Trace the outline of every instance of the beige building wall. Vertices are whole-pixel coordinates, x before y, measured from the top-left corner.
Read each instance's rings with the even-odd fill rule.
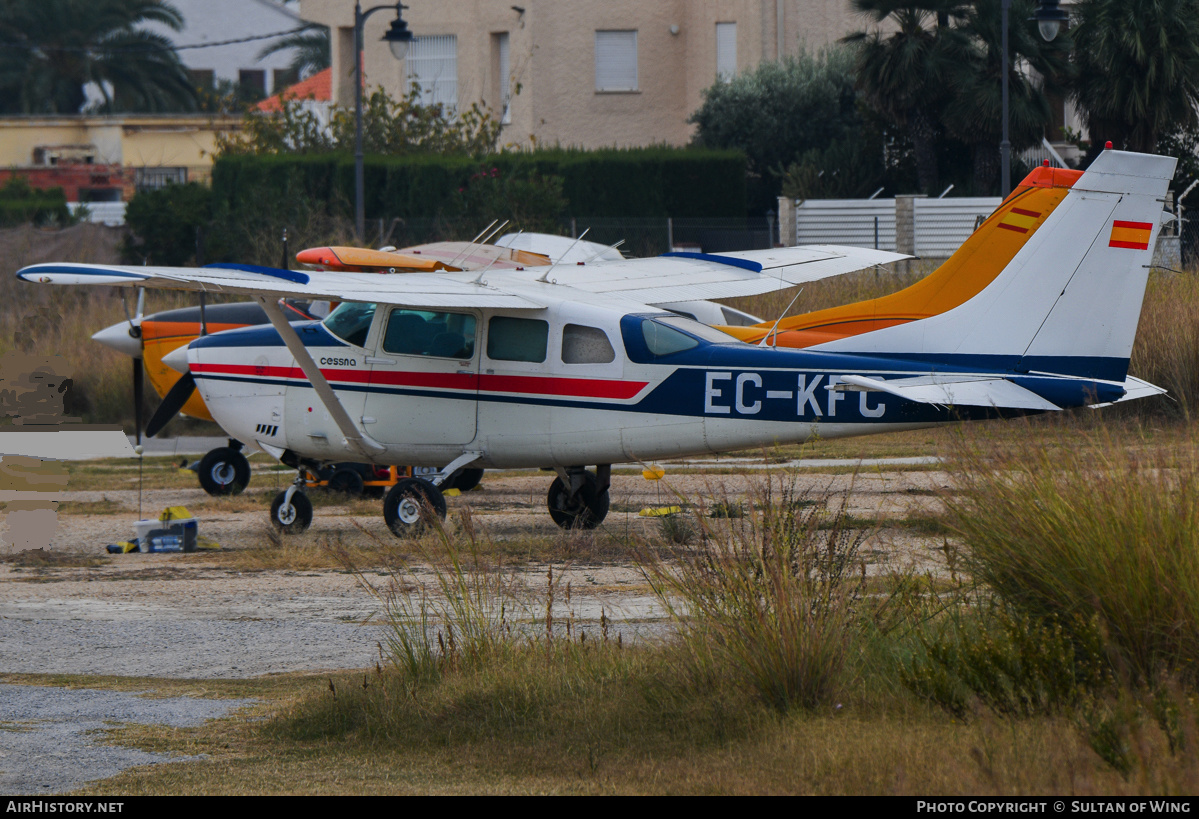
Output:
[[[802,49],[817,50],[869,22],[852,11],[848,0],[524,0],[514,6],[511,0],[408,0],[405,19],[416,36],[456,35],[458,104],[463,109],[478,101],[497,113],[501,109],[496,34],[508,32],[512,97],[509,122],[501,139],[509,143],[593,147],[687,143],[694,129],[685,121],[702,103],[702,91],[716,82],[716,23],[737,23],[737,70],[743,71]],[[335,103],[353,105],[353,5],[347,0],[301,0],[301,16],[330,28],[332,35]],[[597,92],[595,80],[596,30],[637,30],[638,88],[631,92]],[[381,86],[394,96],[406,91],[405,69],[381,40],[395,14],[389,9],[375,13],[366,23],[364,39],[364,75],[367,88]]]

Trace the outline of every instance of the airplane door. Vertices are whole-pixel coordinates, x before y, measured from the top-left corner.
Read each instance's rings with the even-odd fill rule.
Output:
[[[377,335],[375,353],[367,359],[371,366],[369,388],[363,413],[364,429],[376,440],[385,444],[429,445],[454,445],[471,443],[476,434],[479,358],[477,347],[479,320],[477,314],[466,312],[443,312],[394,307],[387,317],[381,332]]]

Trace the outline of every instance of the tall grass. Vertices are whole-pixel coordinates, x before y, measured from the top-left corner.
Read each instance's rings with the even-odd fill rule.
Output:
[[[1190,420],[1199,408],[1199,273],[1154,272],[1150,277],[1144,300],[1137,337],[1130,364],[1130,373],[1168,390],[1170,399],[1130,402],[1127,409],[1142,413],[1153,412],[1177,416]]]
[[[742,517],[724,519],[719,529],[699,512],[695,516],[705,545],[667,561],[650,549],[641,554],[642,568],[658,598],[675,623],[689,676],[702,687],[728,679],[751,690],[774,709],[811,708],[828,703],[846,682],[846,667],[859,633],[859,611],[865,579],[865,564],[859,553],[866,532],[849,529],[845,493],[835,498],[831,492],[798,487],[794,474],[762,478],[755,486],[750,510]]]
[[[1053,431],[1044,432],[1045,438],[1016,445],[965,437],[951,460],[960,492],[945,499],[950,525],[964,538],[964,561],[975,580],[1021,615],[1071,628],[1071,624],[1095,620],[1105,639],[1113,669],[1126,679],[1152,682],[1163,674],[1180,675],[1193,684],[1199,660],[1199,463],[1193,438],[1187,447],[1174,451],[1146,450],[1116,439],[1103,427],[1057,440]]]

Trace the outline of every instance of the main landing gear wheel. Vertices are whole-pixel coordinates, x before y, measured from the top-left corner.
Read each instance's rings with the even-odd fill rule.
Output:
[[[340,493],[351,498],[362,497],[365,490],[364,481],[361,475],[357,471],[350,469],[341,469],[334,473],[328,481],[328,489],[333,492]]]
[[[464,467],[458,470],[445,482],[446,488],[453,488],[465,493],[475,488],[481,481],[485,473],[485,469]]]
[[[313,508],[311,502],[303,492],[294,491],[289,503],[286,490],[277,495],[271,506],[271,522],[274,527],[285,534],[298,534],[308,529],[311,524],[313,515]]]
[[[431,483],[419,478],[406,478],[396,483],[384,498],[384,518],[392,533],[400,537],[416,537],[425,531],[431,520],[431,515],[436,515],[442,521],[446,516],[446,504],[442,492]]]
[[[201,460],[197,468],[198,478],[201,486],[209,495],[218,496],[240,494],[249,483],[251,474],[249,462],[240,452],[228,447],[221,447],[208,452]]]
[[[600,492],[598,480],[592,472],[584,472],[583,484],[574,496],[570,496],[569,487],[559,478],[555,478],[549,489],[547,501],[550,516],[557,525],[566,530],[577,529],[589,530],[598,527],[605,517],[609,509],[610,497],[607,491]]]

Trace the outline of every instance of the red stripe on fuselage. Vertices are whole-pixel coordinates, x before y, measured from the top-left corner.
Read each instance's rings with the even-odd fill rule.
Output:
[[[540,376],[526,376],[462,374],[331,369],[320,370],[331,383],[368,383],[383,386],[397,386],[536,395],[548,395],[579,398],[599,398],[626,400],[635,397],[649,383]],[[211,373],[243,376],[307,380],[300,367],[291,367],[221,364],[192,364],[191,369],[198,374]]]

